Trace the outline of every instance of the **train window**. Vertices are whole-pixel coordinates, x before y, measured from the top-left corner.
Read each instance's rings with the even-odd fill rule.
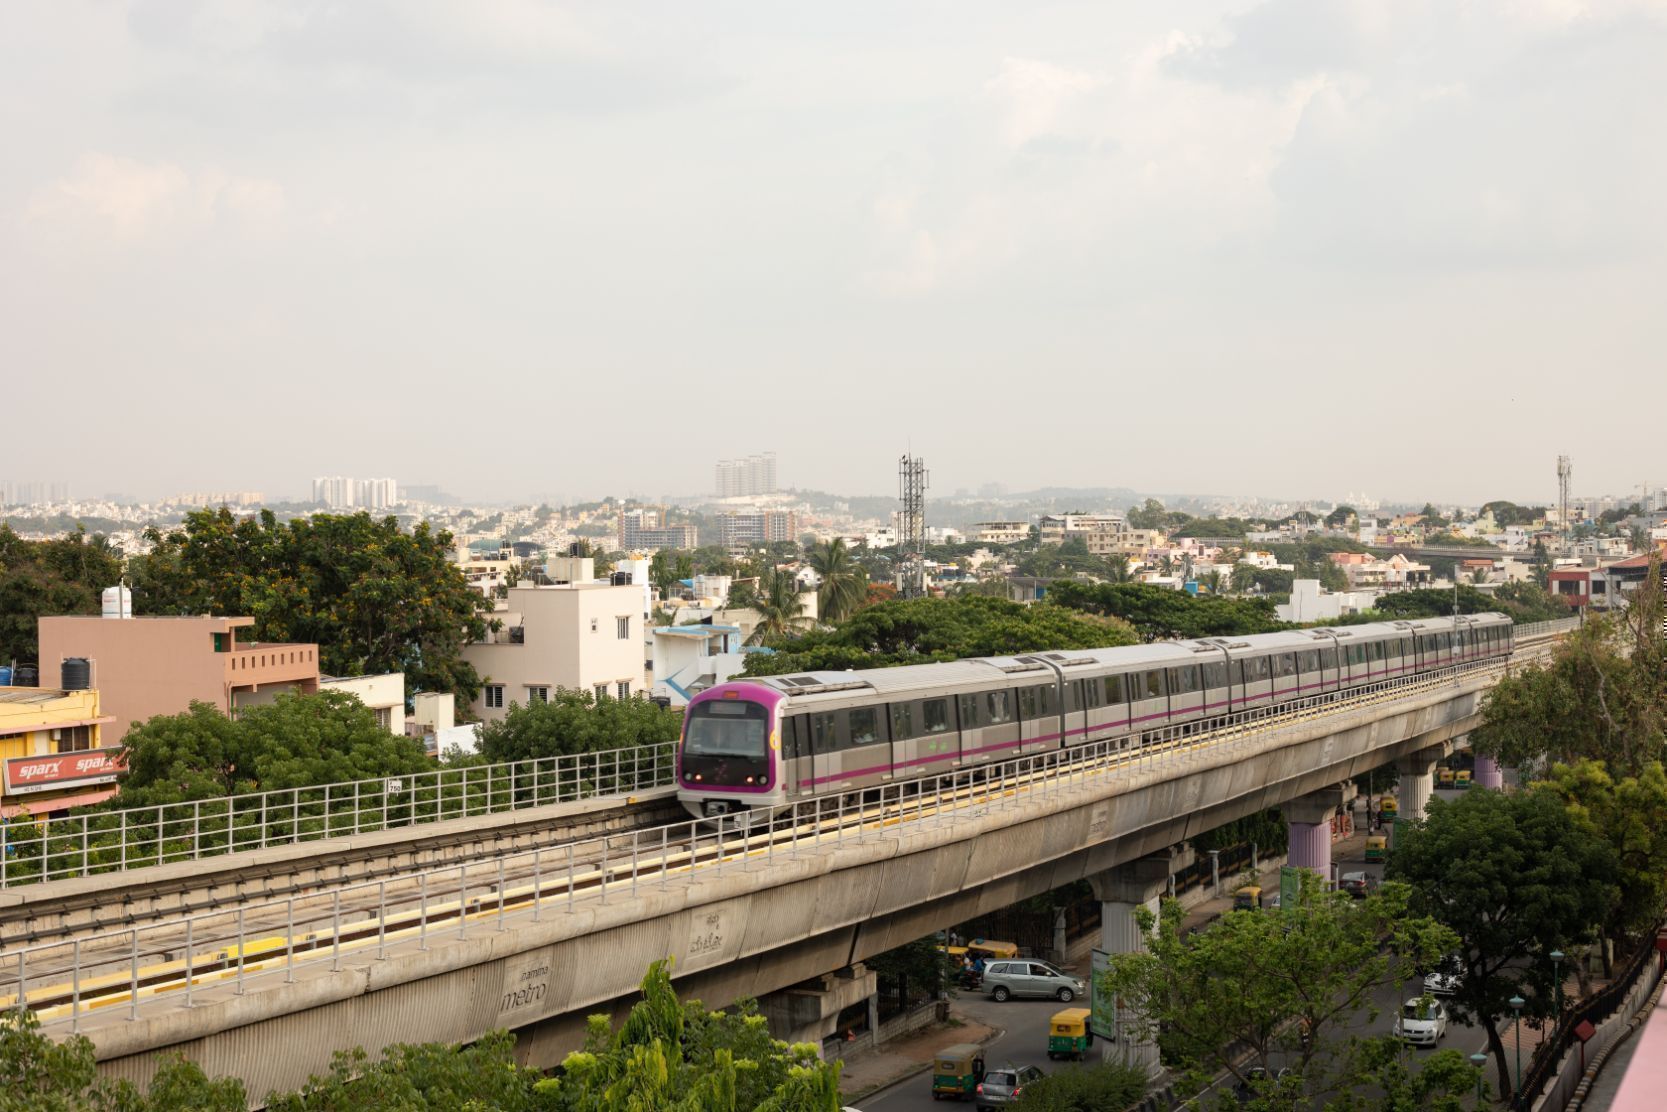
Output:
[[[1274,678],[1285,678],[1294,674],[1296,667],[1294,653],[1282,653],[1274,655],[1271,659]]]
[[[1083,709],[1104,706],[1103,685],[1100,677],[1092,677],[1080,681],[1080,702]]]
[[[986,692],[985,704],[988,711],[988,720],[991,725],[1009,722],[1013,720],[1012,693],[1006,689]]]
[[[1018,689],[1018,704],[1020,715],[1026,721],[1034,720],[1040,716],[1038,705],[1038,689],[1033,687],[1023,687]]]
[[[1301,672],[1306,674],[1318,671],[1320,654],[1318,650],[1306,650],[1298,653],[1298,666]]]
[[[942,733],[951,729],[948,699],[942,697],[922,701],[924,732],[928,734]]]
[[[1385,645],[1381,642],[1374,642],[1370,644],[1371,659],[1376,662],[1380,662],[1384,660],[1385,656]]]
[[[1227,686],[1227,666],[1225,662],[1218,662],[1203,665],[1203,686],[1209,690],[1217,690]]]
[[[837,724],[837,717],[833,712],[811,714],[812,740],[815,753],[826,754],[834,752],[839,748]]]
[[[1196,665],[1185,665],[1171,670],[1170,681],[1170,691],[1176,694],[1185,694],[1199,691],[1198,674],[1198,669]]]
[[[1161,698],[1167,695],[1165,673],[1161,670],[1152,670],[1145,673],[1145,692],[1146,698]]]
[[[872,744],[880,740],[878,716],[874,708],[855,708],[848,711],[848,726],[851,745],[863,745]]]
[[[1244,684],[1253,683],[1268,680],[1270,671],[1268,658],[1264,656],[1245,658],[1241,663]]]
[[[1057,690],[1052,684],[1038,689],[1038,699],[1040,715],[1056,715],[1060,710]]]
[[[896,741],[902,741],[916,736],[914,708],[914,703],[897,703],[891,705],[892,738]]]
[[[1337,645],[1332,645],[1324,650],[1325,660],[1325,667],[1331,670],[1335,671],[1339,669],[1339,655]]]
[[[798,734],[800,725],[803,719],[803,715],[792,715],[784,718],[782,731],[783,737],[782,746],[785,760],[797,759],[800,755],[800,748]]]
[[[960,725],[963,730],[974,729],[980,725],[979,704],[978,695],[969,695],[959,696]]]

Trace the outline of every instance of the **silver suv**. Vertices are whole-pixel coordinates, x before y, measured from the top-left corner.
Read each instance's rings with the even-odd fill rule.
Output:
[[[991,1112],[995,1109],[1007,1107],[1018,1099],[1023,1087],[1041,1079],[1044,1075],[1042,1070],[1034,1066],[1008,1067],[988,1071],[977,1086],[974,1097],[976,1112]]]
[[[1085,992],[1085,987],[1081,981],[1062,972],[1046,963],[1032,959],[995,961],[987,965],[984,974],[984,988],[995,1001],[1003,1002],[1011,998],[1052,998],[1066,1004]]]

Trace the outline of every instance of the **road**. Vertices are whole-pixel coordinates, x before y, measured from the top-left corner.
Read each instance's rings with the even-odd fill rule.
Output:
[[[1074,1063],[1050,1061],[1047,1056],[1047,1019],[1062,1006],[1055,1001],[1011,1001],[1000,1005],[982,996],[962,992],[955,1004],[956,1012],[1004,1032],[987,1045],[986,1060],[989,1067],[1035,1065],[1050,1073],[1063,1069],[1082,1068]],[[861,1101],[861,1112],[919,1112],[946,1107],[932,1099],[930,1072],[918,1074]],[[1363,1012],[1359,1026],[1349,1032],[1372,1036],[1389,1033],[1402,1003],[1423,993],[1421,979],[1410,973],[1405,981],[1388,984],[1372,995],[1379,1016],[1368,1023]],[[1438,1046],[1468,1055],[1486,1050],[1486,1035],[1481,1029],[1452,1024]],[[1365,871],[1376,880],[1382,880],[1382,865],[1356,860],[1339,859],[1340,872]],[[1433,794],[1450,800],[1462,793],[1439,791]],[[1495,1082],[1490,1062],[1488,1078],[1490,1086]]]

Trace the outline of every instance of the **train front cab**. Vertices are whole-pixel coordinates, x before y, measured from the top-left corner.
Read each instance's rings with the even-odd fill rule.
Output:
[[[784,697],[757,684],[725,684],[697,694],[686,709],[677,762],[679,796],[688,811],[700,817],[714,817],[784,803],[779,709]]]

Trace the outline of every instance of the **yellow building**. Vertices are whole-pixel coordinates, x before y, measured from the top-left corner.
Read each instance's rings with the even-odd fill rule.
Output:
[[[104,747],[102,728],[114,718],[101,714],[98,690],[61,690],[27,687],[0,687],[0,816],[8,818],[23,812],[35,817],[98,801],[113,795],[117,778],[122,768],[119,746]]]

